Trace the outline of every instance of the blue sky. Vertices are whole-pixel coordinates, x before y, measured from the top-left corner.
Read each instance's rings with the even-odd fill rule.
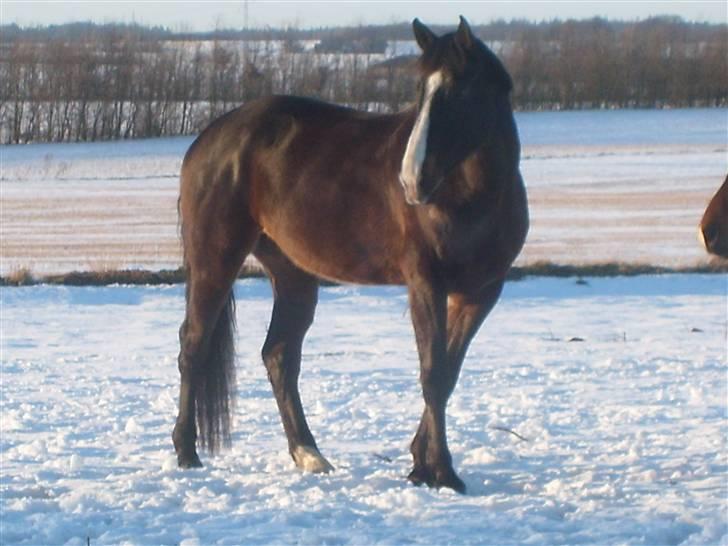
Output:
[[[428,23],[456,24],[458,15],[464,14],[472,24],[483,23],[500,18],[508,19],[521,18],[538,21],[542,20],[575,18],[579,19],[601,16],[611,19],[635,20],[663,14],[678,15],[688,20],[716,23],[728,23],[728,4],[725,0],[691,1],[550,1],[516,0],[500,1],[382,1],[378,0],[358,1],[248,1],[248,18],[251,27],[286,26],[308,27],[386,23],[404,21],[417,17]],[[166,26],[174,29],[205,30],[221,27],[243,27],[243,0],[219,1],[206,2],[202,0],[188,1],[170,0],[130,1],[116,0],[72,1],[2,0],[0,4],[0,19],[3,24],[14,23],[26,26],[91,20],[97,22],[137,22],[145,24]]]

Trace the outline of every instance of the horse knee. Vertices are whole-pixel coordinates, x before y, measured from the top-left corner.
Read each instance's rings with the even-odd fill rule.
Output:
[[[422,370],[420,379],[423,393],[424,400],[428,406],[440,407],[446,403],[452,391],[452,381],[442,369],[438,368],[430,368]]]

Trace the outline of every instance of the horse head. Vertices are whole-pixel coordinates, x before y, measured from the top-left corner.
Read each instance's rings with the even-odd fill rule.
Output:
[[[727,258],[728,258],[728,175],[722,185],[713,197],[705,211],[699,227],[699,237],[708,252]]]
[[[415,122],[409,137],[400,170],[399,176],[408,204],[427,204],[449,174],[471,154],[485,144],[493,134],[499,116],[505,113],[512,116],[509,94],[512,87],[511,79],[501,62],[472,32],[466,20],[462,16],[457,31],[439,37],[417,19],[413,21],[414,36],[422,51],[419,63],[421,76]]]

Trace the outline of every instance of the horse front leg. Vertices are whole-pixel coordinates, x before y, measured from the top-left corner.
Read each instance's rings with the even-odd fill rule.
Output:
[[[446,486],[460,492],[465,492],[465,485],[454,472],[446,440],[445,421],[445,406],[456,384],[462,364],[470,342],[485,318],[493,308],[502,290],[503,281],[491,285],[475,296],[456,293],[450,294],[447,298],[446,323],[446,356],[431,370],[425,371],[426,367],[423,360],[421,379],[426,404],[418,430],[411,445],[411,450],[414,460],[414,467],[409,476],[410,481],[418,485],[423,483],[437,487]],[[417,324],[423,322],[422,312],[416,320],[414,307],[412,313],[416,333],[418,329]],[[418,348],[420,343],[418,336]]]
[[[454,472],[446,437],[445,409],[450,392],[447,387],[448,381],[446,333],[446,292],[440,284],[429,279],[418,279],[408,284],[410,309],[420,361],[420,379],[425,405],[418,433],[411,447],[415,466],[409,476],[410,481],[418,485],[424,483],[432,487],[449,487],[459,491],[464,491],[464,485]]]

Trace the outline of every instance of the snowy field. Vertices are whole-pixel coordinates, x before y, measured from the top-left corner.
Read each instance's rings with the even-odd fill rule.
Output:
[[[667,266],[695,266],[708,260],[697,240],[697,227],[703,210],[728,171],[728,110],[722,109],[550,112],[517,113],[516,117],[523,145],[522,170],[528,188],[532,227],[519,266],[542,260],[576,265],[614,261]],[[0,146],[0,275],[26,268],[37,274],[82,270],[178,268],[180,261],[176,206],[180,163],[192,138],[171,138],[150,140],[85,144],[42,144],[22,146]]]
[[[178,471],[170,437],[177,403],[177,332],[184,308],[183,286],[79,288],[42,286],[0,289],[0,544],[336,544],[728,544],[727,372],[728,300],[725,274],[599,279],[532,279],[508,283],[502,298],[473,343],[448,411],[450,448],[469,495],[413,487],[405,481],[411,462],[408,450],[421,410],[417,360],[404,291],[399,288],[322,288],[317,318],[304,347],[301,389],[312,429],[336,472],[326,476],[304,475],[293,467],[260,355],[272,305],[268,283],[258,279],[238,282],[238,392],[233,447],[195,471]],[[520,266],[542,259],[570,265],[614,261],[670,266],[698,265],[709,261],[695,237],[703,209],[728,170],[728,109],[714,110],[554,112],[516,114],[523,145],[522,168],[528,188],[532,225]],[[179,167],[190,137],[129,142],[0,146],[0,275],[25,267],[36,273],[132,268],[178,268],[180,261],[176,209]]]
[[[233,447],[195,471],[177,470],[170,436],[177,401],[176,334],[183,312],[183,287],[137,287],[75,288],[46,286],[2,289],[2,353],[0,537],[1,544],[251,544],[299,543],[306,544],[728,544],[726,429],[726,276],[675,275],[671,276],[601,279],[532,279],[508,283],[502,299],[474,341],[447,414],[455,466],[468,486],[469,495],[413,487],[404,480],[410,468],[409,444],[421,410],[416,356],[404,291],[398,288],[323,288],[317,318],[303,349],[302,396],[320,448],[337,469],[327,476],[305,475],[293,467],[259,353],[271,310],[270,289],[263,279],[238,282],[238,392]],[[524,441],[498,427],[516,431]]]

